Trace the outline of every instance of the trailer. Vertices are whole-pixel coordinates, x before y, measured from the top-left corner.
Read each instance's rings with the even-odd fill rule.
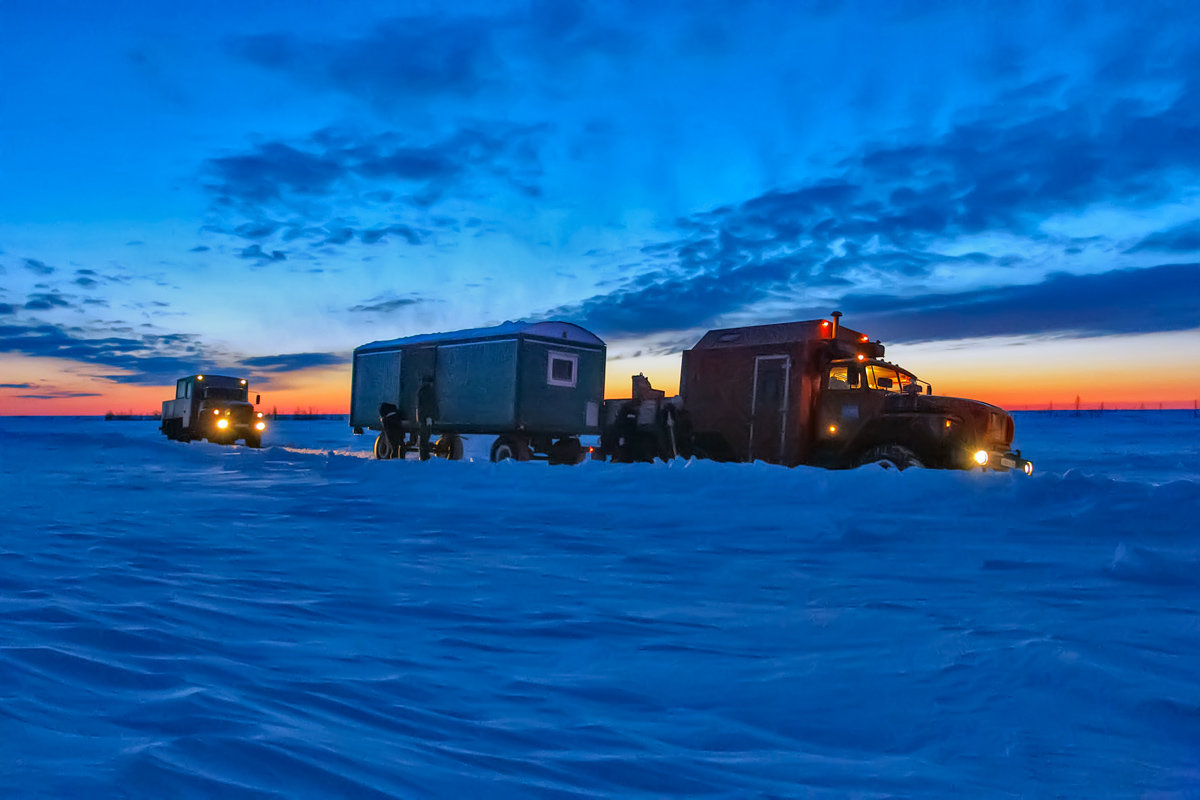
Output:
[[[575,324],[560,321],[508,322],[492,327],[419,335],[368,343],[356,348],[353,354],[350,425],[356,435],[368,430],[378,431],[374,450],[377,458],[402,458],[414,449],[422,459],[434,455],[451,459],[462,458],[462,435],[479,434],[496,436],[490,452],[492,461],[541,458],[560,463],[576,463],[586,455],[579,436],[600,434],[599,410],[603,401],[606,348],[600,337]]]

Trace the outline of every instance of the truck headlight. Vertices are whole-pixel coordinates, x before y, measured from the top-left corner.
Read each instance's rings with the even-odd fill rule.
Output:
[[[1033,470],[1033,466],[1032,462],[1026,461],[1022,466],[1022,470],[1027,476],[1031,475]]]
[[[264,421],[260,421],[255,424],[255,429],[259,431],[264,431],[266,426]]]
[[[229,420],[225,418],[219,418],[216,423],[217,428],[222,429],[227,428],[229,424]]]
[[[975,452],[973,458],[976,463],[981,466],[985,466],[989,460],[989,453],[985,450],[980,450]]]

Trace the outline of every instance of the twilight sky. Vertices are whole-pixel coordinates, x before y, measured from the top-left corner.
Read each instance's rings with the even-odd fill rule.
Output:
[[[824,317],[835,308],[938,390],[1018,407],[1070,401],[1191,405],[1200,383],[1200,3],[859,2],[459,3],[64,3],[0,4],[0,413],[84,413],[156,409],[177,377],[205,370],[247,374],[268,405],[337,411],[348,408],[350,350],[366,341],[519,319],[562,318],[582,324],[610,343],[609,394],[628,393],[628,375],[642,370],[670,393],[678,386],[678,353],[710,328]]]

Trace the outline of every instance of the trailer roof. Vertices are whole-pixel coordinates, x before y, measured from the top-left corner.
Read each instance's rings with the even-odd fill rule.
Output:
[[[389,340],[382,340],[368,343],[356,348],[356,352],[386,351],[409,345],[450,343],[497,338],[508,338],[524,335],[603,347],[603,340],[580,326],[565,321],[542,321],[538,322],[508,321],[495,326],[446,332],[423,334]]]

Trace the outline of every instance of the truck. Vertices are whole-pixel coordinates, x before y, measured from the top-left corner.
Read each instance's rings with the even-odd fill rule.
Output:
[[[453,460],[463,458],[463,434],[492,435],[491,461],[543,459],[556,463],[577,463],[587,456],[579,436],[599,434],[599,410],[603,401],[606,347],[600,337],[573,323],[552,320],[529,322],[508,322],[489,327],[419,335],[366,343],[353,351],[349,424],[355,434],[375,429],[374,457],[381,459],[402,458],[414,450],[423,461],[433,455]]]
[[[841,470],[876,463],[901,470],[912,467],[1033,471],[1033,463],[1011,448],[1014,435],[1013,418],[1001,408],[975,400],[935,395],[932,386],[901,366],[884,360],[884,344],[840,324],[840,311],[826,319],[712,330],[682,354],[679,397],[667,398],[642,376],[634,376],[631,398],[606,400],[602,412],[603,432],[593,457],[613,461],[639,461],[693,456],[736,462],[761,461],[789,466],[808,465]]]
[[[264,414],[254,408],[262,399],[257,394],[253,405],[248,401],[248,379],[223,375],[197,374],[178,378],[175,397],[162,403],[160,431],[169,439],[186,442],[204,439],[215,443],[232,444],[241,439],[249,448],[258,448],[267,426]]]

